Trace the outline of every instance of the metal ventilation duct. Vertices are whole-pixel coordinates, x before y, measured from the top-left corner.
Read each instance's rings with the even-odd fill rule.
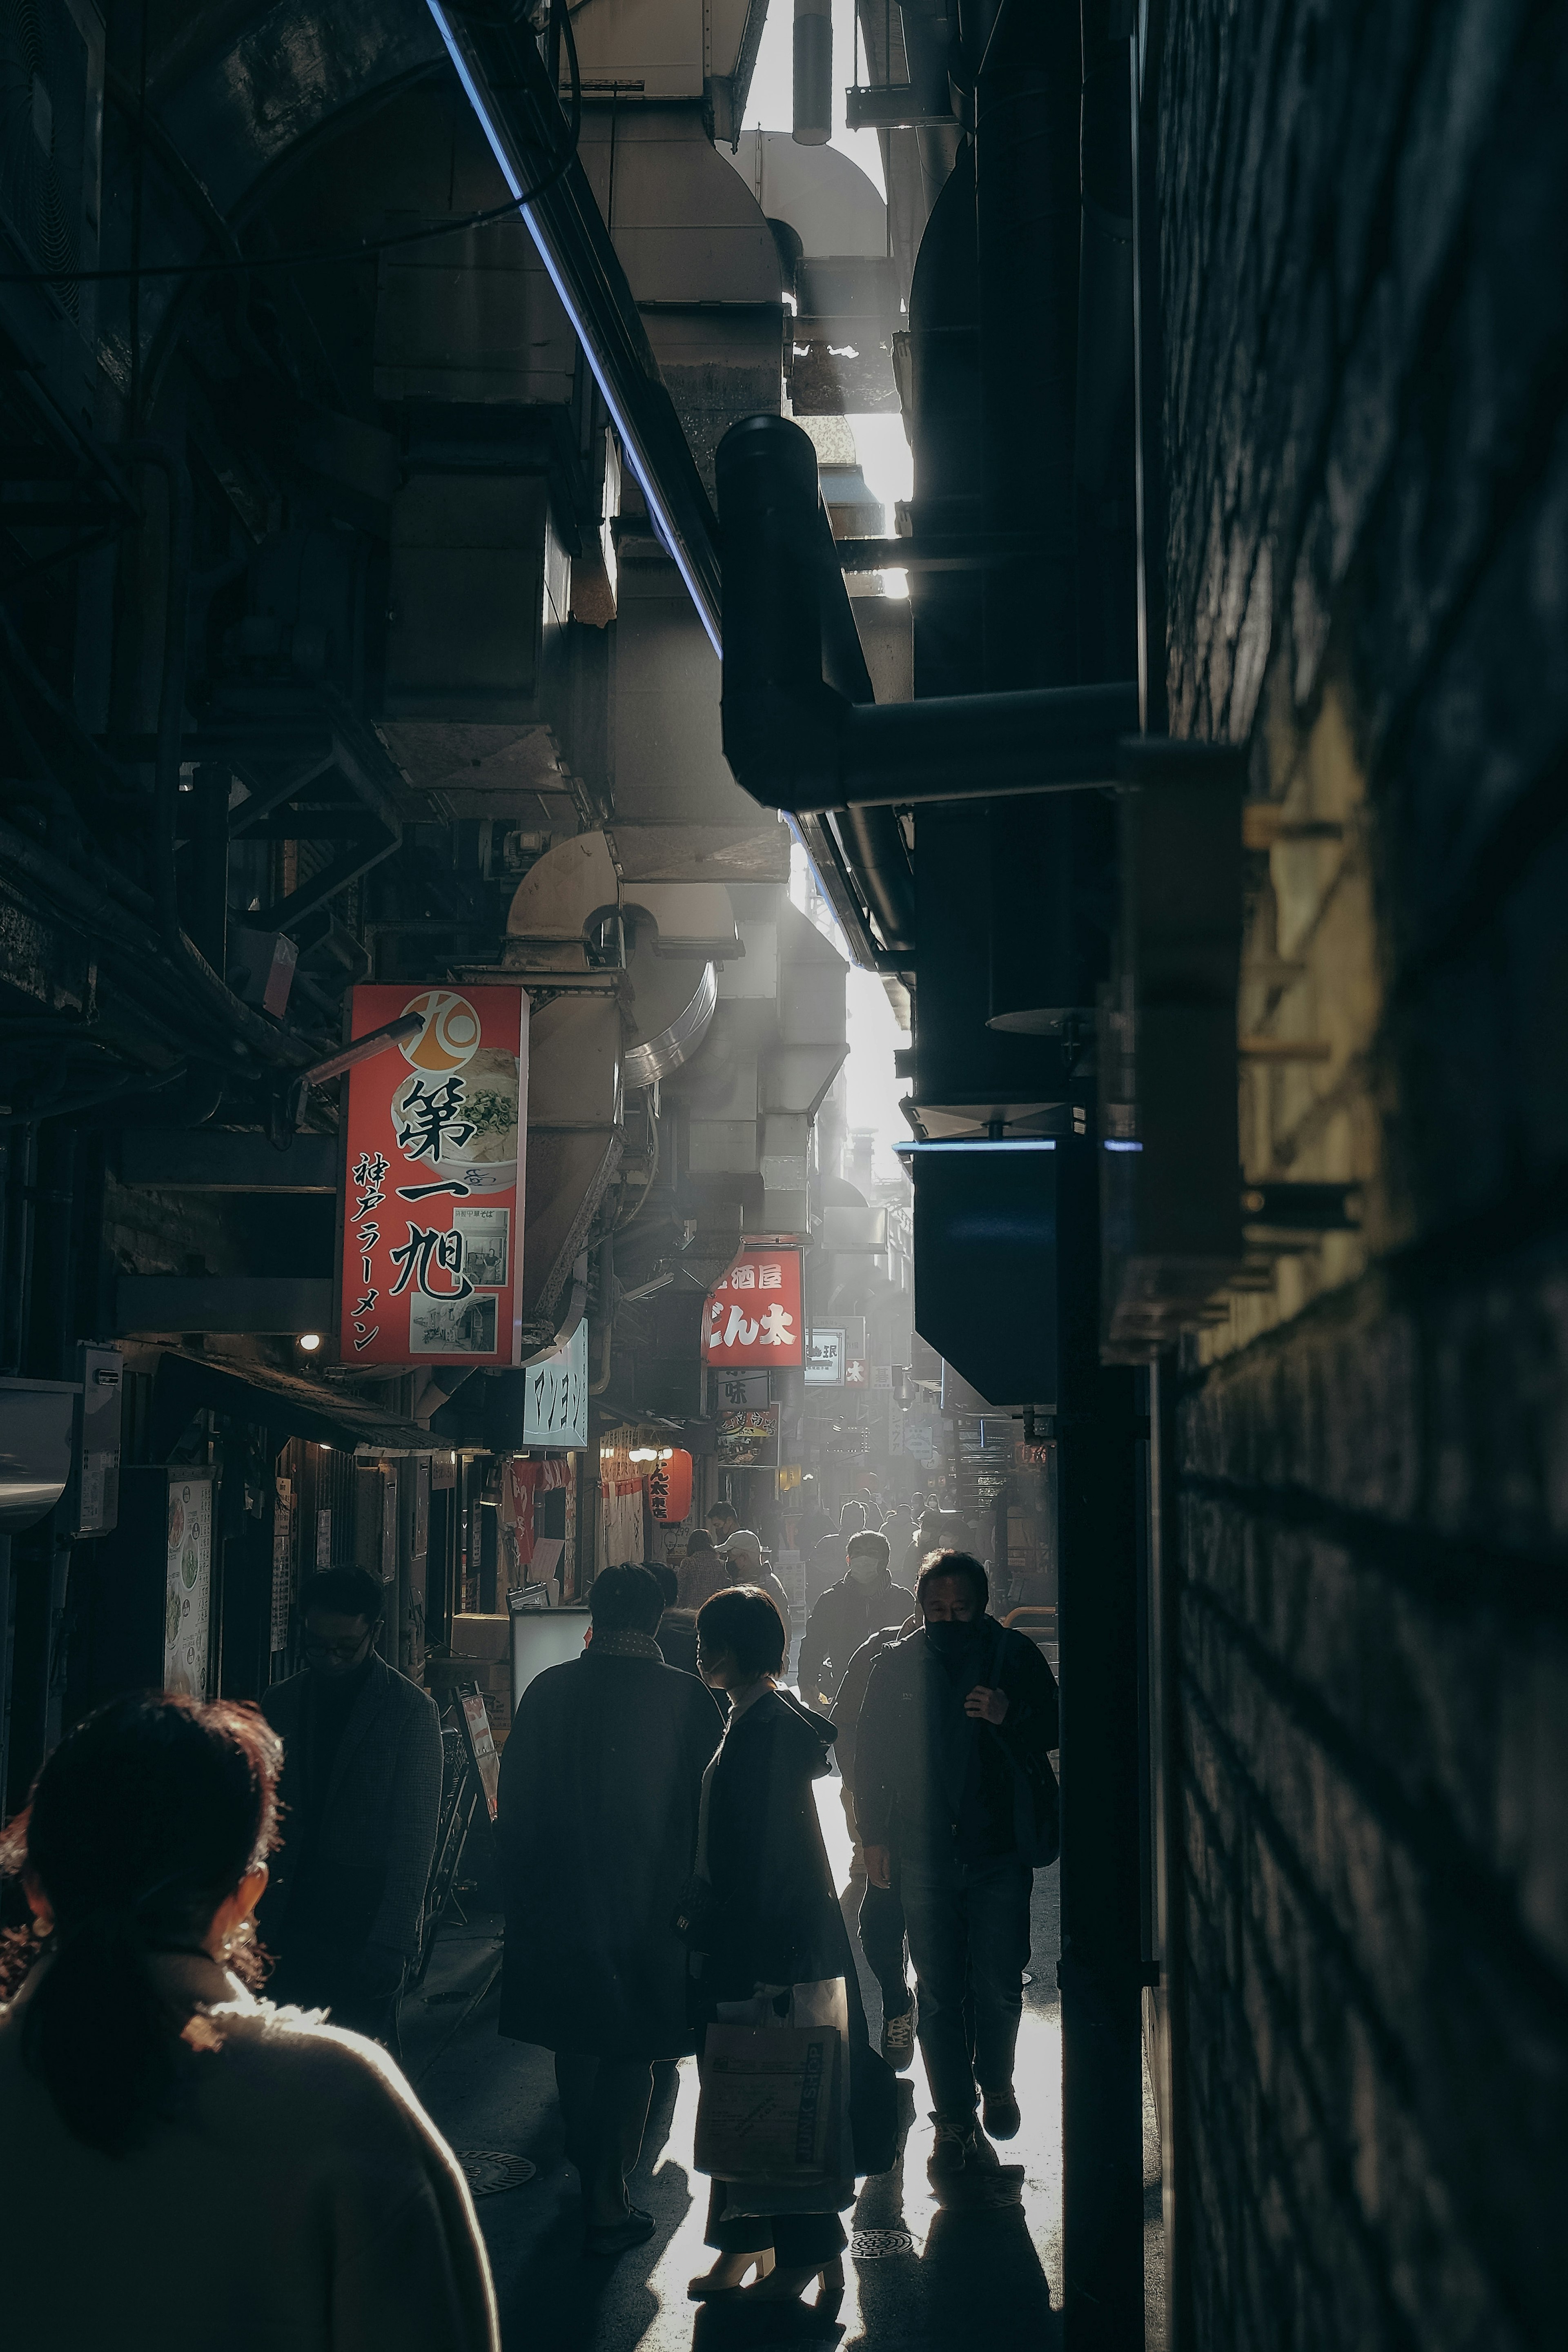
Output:
[[[689,1003],[675,1020],[649,1039],[628,1047],[624,1058],[625,1081],[631,1087],[648,1087],[670,1075],[694,1055],[708,1034],[718,1002],[715,965],[707,963]]]

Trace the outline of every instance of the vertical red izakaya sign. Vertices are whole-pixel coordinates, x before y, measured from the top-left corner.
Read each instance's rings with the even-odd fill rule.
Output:
[[[527,999],[519,986],[358,986],[353,992],[351,1037],[358,1038],[414,1011],[424,1018],[422,1032],[353,1067],[348,1075],[347,1181],[342,1233],[341,1352],[343,1361],[406,1365],[451,1361],[520,1362],[527,1078]]]
[[[801,1251],[796,1247],[748,1244],[720,1283],[708,1295],[703,1339],[703,1360],[719,1369],[799,1367],[803,1361]]]

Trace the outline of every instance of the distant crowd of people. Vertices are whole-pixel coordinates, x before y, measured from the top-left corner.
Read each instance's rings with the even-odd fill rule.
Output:
[[[836,2305],[856,2181],[894,2161],[894,2076],[921,2050],[933,2103],[932,2179],[988,2168],[1020,2123],[1014,2077],[1034,1871],[1056,1856],[1057,1685],[1039,1648],[990,1615],[987,1570],[969,1549],[919,1545],[942,1523],[921,1522],[893,1574],[889,1538],[850,1508],[833,1535],[839,1571],[813,1599],[790,1689],[790,1605],[756,1535],[721,1505],[689,1540],[679,1570],[615,1566],[595,1580],[584,1653],[528,1685],[502,1752],[498,1822],[507,1922],[500,2032],[552,2052],[567,2158],[580,2179],[584,2252],[614,2258],[655,2231],[629,2197],[658,2063],[701,2053],[714,2027],[835,2026],[844,2055],[842,2128],[820,2180],[713,2179],[705,2234],[715,2258],[692,2297]],[[416,1955],[441,1794],[441,1738],[434,1703],[376,1654],[382,1588],[360,1570],[326,1570],[301,1593],[303,1666],[255,1708],[163,1696],[121,1699],[76,1728],[49,1759],[1,1859],[22,1877],[34,1927],[8,1936],[0,2032],[0,2212],[38,2258],[12,2271],[18,2331],[180,2351],[211,2341],[215,2313],[229,2344],[492,2349],[500,2342],[488,2264],[463,2176],[396,2064],[400,1991]],[[846,1915],[828,1862],[814,1790],[837,1760],[853,1849],[854,1919],[882,2013],[874,2047]],[[83,2215],[92,2259],[72,2259]]]

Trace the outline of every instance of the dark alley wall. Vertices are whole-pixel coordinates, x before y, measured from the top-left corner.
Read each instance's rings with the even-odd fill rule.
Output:
[[[1181,1731],[1189,2063],[1185,2126],[1195,2340],[1208,2352],[1237,2347],[1517,2347],[1560,2339],[1557,2239],[1568,2183],[1568,18],[1545,4],[1177,0],[1167,22],[1161,110],[1172,730],[1252,743],[1251,866],[1243,1129],[1247,1173],[1359,1184],[1362,1229],[1255,1266],[1223,1325],[1189,1349],[1179,1411]]]

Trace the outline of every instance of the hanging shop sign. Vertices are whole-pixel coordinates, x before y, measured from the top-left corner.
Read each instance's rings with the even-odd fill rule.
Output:
[[[868,1381],[868,1368],[866,1359],[857,1356],[849,1356],[845,1360],[844,1373],[844,1384],[847,1387],[866,1388]]]
[[[844,1385],[845,1334],[843,1328],[815,1328],[807,1336],[805,1361],[805,1383],[808,1386],[837,1387]]]
[[[522,1441],[525,1445],[565,1449],[585,1448],[588,1442],[587,1325],[584,1318],[563,1345],[530,1360],[524,1368],[525,1381]]]
[[[342,1226],[341,1347],[344,1361],[413,1366],[446,1361],[512,1366],[520,1361],[523,1188],[523,1117],[527,1083],[527,998],[517,985],[488,985],[462,990],[369,984],[353,991],[351,1040],[416,1012],[425,1022],[421,1032],[352,1067],[348,1082],[346,1192]]]
[[[737,1409],[718,1414],[715,1426],[715,1453],[721,1467],[777,1467],[779,1460],[779,1433],[780,1408],[776,1405]]]
[[[687,1520],[692,1506],[693,1465],[691,1454],[682,1448],[661,1449],[649,1471],[648,1492],[650,1509],[655,1519],[663,1525],[678,1525]]]
[[[765,1371],[738,1371],[722,1372],[711,1368],[707,1372],[707,1410],[711,1412],[721,1409],[774,1402],[768,1375]]]
[[[744,1247],[723,1277],[707,1295],[702,1358],[709,1366],[724,1370],[752,1367],[780,1370],[803,1364],[801,1252],[795,1247],[752,1244]]]

